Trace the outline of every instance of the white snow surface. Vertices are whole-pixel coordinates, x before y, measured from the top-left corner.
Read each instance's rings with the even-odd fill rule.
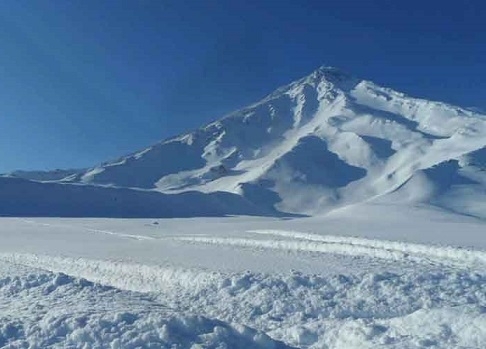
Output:
[[[484,223],[476,218],[454,215],[438,210],[430,210],[371,205],[355,210],[342,210],[326,217],[284,219],[245,217],[165,219],[120,219],[0,218],[0,347],[13,348],[357,348],[484,348],[486,344],[486,246]]]
[[[169,309],[154,296],[122,290],[94,283],[82,278],[74,278],[62,273],[55,273],[28,267],[11,260],[9,263],[0,262],[0,303],[2,311],[0,315],[0,347],[5,348],[244,348],[288,348],[288,346],[273,340],[263,333],[241,325],[228,323]]]

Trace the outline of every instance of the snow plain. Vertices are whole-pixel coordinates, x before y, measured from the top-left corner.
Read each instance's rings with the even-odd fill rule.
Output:
[[[484,348],[486,343],[486,249],[484,222],[475,218],[453,215],[444,211],[419,208],[371,205],[342,211],[323,217],[299,218],[292,219],[247,217],[160,219],[0,218],[0,347],[11,348],[354,348]]]

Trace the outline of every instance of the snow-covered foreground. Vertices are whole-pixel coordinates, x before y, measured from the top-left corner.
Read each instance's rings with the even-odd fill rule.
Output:
[[[122,290],[93,283],[85,279],[74,278],[61,273],[54,273],[9,262],[0,264],[0,303],[2,310],[0,321],[0,346],[10,348],[45,348],[49,347],[68,348],[193,348],[203,347],[214,348],[220,347],[237,348],[288,348],[282,343],[276,342],[264,334],[244,326],[206,318],[167,308],[162,299],[150,295]]]
[[[184,219],[107,219],[1,218],[0,226],[0,347],[15,348],[91,348],[475,348],[486,348],[486,247],[484,223],[478,220],[435,212],[401,208],[383,213],[383,207],[369,207],[349,213],[344,210],[326,217],[287,220],[243,217]]]

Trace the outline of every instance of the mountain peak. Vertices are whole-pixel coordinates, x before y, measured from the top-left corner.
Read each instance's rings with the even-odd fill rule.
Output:
[[[332,80],[341,81],[346,80],[352,78],[350,74],[343,70],[339,68],[331,66],[323,65],[318,68],[312,72],[310,76],[319,78],[323,78],[327,80]]]
[[[327,74],[336,76],[338,75],[349,76],[349,74],[341,69],[337,67],[324,65],[321,65],[321,66],[317,68],[314,72],[314,73],[319,74]]]
[[[325,81],[344,88],[350,84],[353,84],[357,79],[350,74],[336,67],[330,66],[322,65],[305,78],[304,79],[305,82],[313,84],[317,84],[323,81]]]

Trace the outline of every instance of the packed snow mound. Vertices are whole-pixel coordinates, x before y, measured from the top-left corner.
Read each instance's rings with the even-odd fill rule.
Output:
[[[228,192],[242,196],[265,210],[277,209],[282,212],[313,215],[379,198],[406,203],[417,202],[442,206],[451,195],[461,204],[449,209],[485,219],[486,212],[476,206],[484,197],[486,174],[484,167],[484,150],[486,146],[486,115],[443,103],[414,98],[406,95],[351,76],[335,68],[321,67],[310,75],[278,89],[259,102],[237,111],[196,131],[158,143],[146,149],[69,177],[68,182],[145,189],[170,194],[192,191],[207,193]],[[472,190],[484,193],[469,202],[468,193]],[[442,170],[443,166],[452,160],[456,169]]]
[[[54,273],[22,267],[18,265],[9,267],[15,269],[14,276],[9,276],[8,266],[0,265],[0,298],[2,312],[0,316],[0,347],[5,348],[165,348],[236,348],[284,349],[289,347],[280,342],[273,340],[263,333],[242,325],[234,324],[171,310],[155,300],[151,296],[129,291],[124,291],[60,273]],[[19,275],[19,269],[24,272]]]
[[[390,271],[326,275],[307,274],[295,271],[271,274],[252,272],[225,273],[105,261],[16,254],[2,254],[0,263],[15,269],[14,277],[0,276],[0,300],[3,312],[0,316],[0,339],[8,347],[54,348],[58,347],[169,348],[287,348],[282,342],[292,347],[313,349],[324,348],[482,348],[486,336],[485,287],[485,273],[460,268],[419,264],[396,273]],[[76,277],[57,272],[52,273],[31,269],[36,266],[52,270],[65,270]],[[84,279],[83,275],[111,286],[106,286]]]

